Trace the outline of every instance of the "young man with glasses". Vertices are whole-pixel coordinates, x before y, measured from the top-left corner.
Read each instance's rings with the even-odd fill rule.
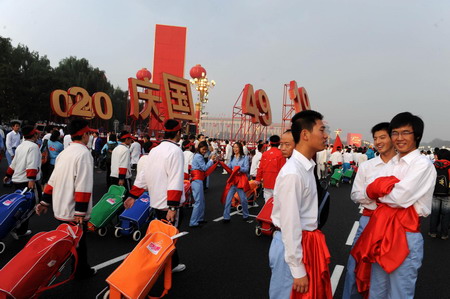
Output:
[[[404,112],[395,116],[391,121],[389,130],[392,141],[398,154],[381,170],[380,176],[366,187],[367,197],[377,201],[377,208],[373,213],[366,227],[351,252],[356,261],[356,275],[359,292],[369,292],[369,298],[413,298],[419,269],[422,265],[423,253],[423,238],[420,232],[420,226],[419,217],[427,217],[431,211],[432,196],[436,179],[436,171],[431,161],[426,157],[421,155],[418,149],[423,134],[424,126],[422,119],[408,112]]]
[[[359,224],[353,243],[354,245],[369,221],[370,217],[377,206],[376,201],[367,197],[365,190],[367,183],[372,181],[379,176],[380,172],[385,166],[396,154],[393,144],[389,135],[389,122],[383,122],[374,126],[371,131],[374,141],[374,145],[380,155],[372,159],[365,162],[360,165],[353,184],[351,192],[351,198],[355,203],[360,204],[363,208],[363,215],[360,217]],[[343,299],[354,299],[363,297],[357,292],[354,269],[355,270],[355,259],[350,255],[348,260],[344,286]]]

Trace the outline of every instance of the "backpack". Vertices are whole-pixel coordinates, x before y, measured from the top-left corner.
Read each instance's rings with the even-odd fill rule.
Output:
[[[450,192],[449,180],[450,170],[450,161],[444,160],[437,160],[433,163],[436,169],[437,174],[435,188],[433,194],[433,195],[440,196],[449,196]]]
[[[116,142],[114,143],[109,143],[107,144],[106,159],[107,164],[110,165],[111,163],[111,159],[113,150],[118,146],[118,143]]]

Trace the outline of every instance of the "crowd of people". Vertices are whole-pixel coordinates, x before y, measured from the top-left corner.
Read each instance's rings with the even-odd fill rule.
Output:
[[[389,122],[378,123],[372,129],[374,145],[369,147],[327,145],[328,136],[321,113],[310,110],[297,113],[292,119],[292,127],[280,136],[276,135],[248,146],[245,141],[216,140],[202,135],[182,135],[181,123],[173,118],[165,121],[163,139],[157,142],[144,135],[141,141],[128,131],[100,136],[98,131],[89,128],[87,120],[74,119],[65,132],[56,127],[48,127],[45,136],[33,127],[12,123],[10,132],[2,137],[0,131],[0,149],[4,149],[9,166],[4,179],[4,184],[12,184],[15,189],[31,188],[38,194],[37,214],[42,215],[52,206],[55,218],[62,223],[79,222],[85,230],[92,210],[93,181],[95,168],[105,170],[107,187],[114,185],[124,186],[127,191],[124,207],[129,209],[146,190],[150,194],[152,211],[157,219],[165,219],[177,226],[181,220],[179,210],[186,200],[184,181],[190,180],[193,202],[189,226],[194,229],[205,225],[205,191],[209,185],[209,175],[218,167],[223,167],[223,175],[229,175],[222,197],[224,223],[231,222],[230,211],[234,195],[238,194],[244,222],[249,218],[247,192],[250,188],[249,181],[264,189],[263,194],[265,202],[272,198],[274,204],[271,218],[275,227],[269,254],[270,267],[272,271],[269,294],[271,298],[297,298],[306,293],[312,298],[331,298],[331,286],[328,267],[330,256],[323,233],[318,229],[318,190],[317,179],[325,179],[337,168],[357,170],[350,198],[364,209],[348,262],[343,298],[413,298],[416,280],[423,256],[423,240],[419,230],[419,218],[431,215],[429,237],[447,240],[450,221],[449,183],[450,153],[447,149],[435,149],[434,153],[418,151],[423,132],[424,123],[419,117],[406,112],[398,114]],[[75,277],[84,278],[94,275],[95,271],[87,262],[86,238],[82,237],[78,248],[79,266]],[[27,221],[11,233],[15,239],[32,234]],[[173,256],[173,273],[187,268],[180,261],[177,251]],[[380,250],[372,250],[373,246],[380,246]]]

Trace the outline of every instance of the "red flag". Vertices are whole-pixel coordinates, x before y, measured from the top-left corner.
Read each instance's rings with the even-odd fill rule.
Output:
[[[339,136],[340,135],[337,135],[333,145],[333,148],[331,153],[335,153],[333,152],[337,151],[337,147],[340,147],[342,150],[343,146],[343,145]]]

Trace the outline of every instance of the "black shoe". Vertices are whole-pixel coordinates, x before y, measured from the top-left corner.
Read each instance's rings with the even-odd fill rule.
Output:
[[[202,221],[197,222],[200,224],[205,224],[209,222],[204,220]]]
[[[82,280],[90,278],[96,275],[97,274],[97,270],[93,268],[89,268],[86,270],[81,270],[76,272],[75,275],[75,279],[78,280]]]
[[[190,225],[189,227],[194,229],[199,228],[201,228],[201,225],[191,225],[193,226]]]
[[[230,223],[230,219],[223,219],[223,221],[221,222],[226,223]]]

